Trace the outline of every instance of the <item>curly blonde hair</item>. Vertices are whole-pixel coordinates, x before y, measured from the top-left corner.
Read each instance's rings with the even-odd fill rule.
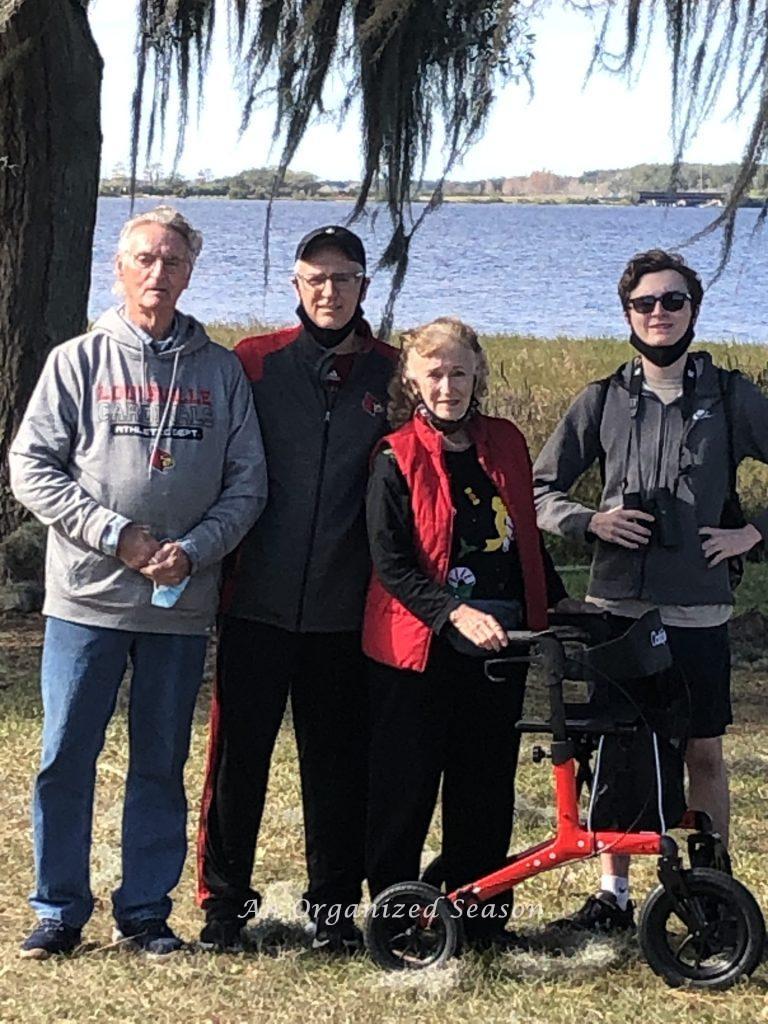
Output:
[[[474,352],[476,357],[475,383],[473,397],[479,402],[488,394],[489,366],[475,331],[456,317],[445,316],[428,323],[403,332],[401,336],[401,348],[397,368],[389,386],[388,420],[395,430],[410,420],[421,399],[412,382],[407,375],[408,355],[413,351],[425,357],[447,343],[456,343]]]

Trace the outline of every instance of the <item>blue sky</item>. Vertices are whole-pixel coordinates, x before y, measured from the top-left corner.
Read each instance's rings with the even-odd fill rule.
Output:
[[[622,167],[641,162],[668,162],[671,156],[669,61],[661,29],[652,37],[641,74],[632,82],[606,72],[597,72],[583,88],[595,30],[585,16],[554,3],[535,24],[534,96],[531,100],[526,85],[510,85],[498,96],[486,134],[451,177],[467,179],[525,174],[540,168],[573,175],[588,169]],[[205,167],[215,174],[233,173],[244,168],[274,163],[280,150],[272,144],[272,115],[268,108],[257,112],[246,134],[239,140],[240,103],[227,53],[226,25],[219,23],[200,121],[191,123],[179,171],[192,176]],[[102,167],[105,173],[129,159],[130,97],[134,82],[135,4],[129,0],[95,0],[90,15],[93,32],[105,61],[102,120],[104,139]],[[292,165],[294,169],[311,171],[324,178],[353,179],[359,176],[360,157],[357,112],[354,107],[343,128],[328,122],[312,126]],[[725,120],[727,105],[718,107],[687,152],[688,160],[718,163],[739,160],[747,134],[747,121]],[[168,168],[172,159],[173,141],[153,158]],[[438,150],[427,167],[430,177],[441,169]],[[338,83],[331,83],[331,100],[339,100]]]

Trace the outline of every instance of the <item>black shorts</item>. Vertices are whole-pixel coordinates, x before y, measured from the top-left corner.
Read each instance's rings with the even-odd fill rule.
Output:
[[[666,626],[673,662],[673,674],[687,693],[689,698],[690,729],[688,738],[710,738],[722,736],[733,721],[731,702],[731,656],[728,624],[713,627],[699,628]]]
[[[733,721],[731,703],[731,657],[728,624],[701,628],[665,625],[673,661],[669,682],[681,699],[679,706],[680,713],[687,721],[687,738],[712,738],[722,736]],[[630,627],[635,620],[612,615],[611,620],[619,633]]]

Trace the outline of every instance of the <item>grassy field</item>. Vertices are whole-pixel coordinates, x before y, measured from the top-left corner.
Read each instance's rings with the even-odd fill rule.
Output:
[[[634,941],[594,941],[576,945],[569,956],[523,953],[467,955],[442,971],[405,977],[381,974],[362,955],[349,962],[329,961],[303,948],[296,906],[304,883],[301,816],[293,740],[287,723],[281,732],[273,769],[255,879],[267,902],[252,937],[267,947],[242,955],[213,955],[191,949],[167,964],[154,964],[110,946],[109,896],[120,874],[119,833],[126,744],[125,693],[100,762],[93,842],[92,870],[97,909],[85,932],[82,952],[59,963],[18,961],[15,948],[32,920],[23,898],[33,884],[27,801],[38,756],[41,715],[37,679],[42,624],[38,616],[0,618],[0,746],[4,783],[0,795],[0,841],[4,866],[0,878],[0,1020],[19,1022],[180,1022],[297,1024],[317,1020],[363,1024],[409,1024],[413,1021],[579,1024],[584,1020],[610,1022],[640,1016],[652,1024],[695,1015],[700,1022],[768,1021],[768,965],[761,967],[751,981],[726,994],[710,995],[668,990],[641,960]],[[764,868],[768,851],[768,745],[766,620],[755,611],[736,626],[735,710],[737,722],[725,741],[733,785],[735,869],[768,911],[768,882]],[[578,904],[595,884],[596,865],[587,863],[545,875],[518,890],[515,928],[529,932]],[[527,845],[545,837],[551,829],[552,801],[549,770],[530,763],[531,736],[524,738],[514,845]],[[198,705],[187,775],[191,813],[189,835],[192,844],[202,781],[210,690],[210,671]],[[177,893],[172,923],[187,940],[196,938],[202,919],[193,902],[194,866],[190,857]],[[757,607],[768,612],[767,571],[752,565],[740,594],[741,610]],[[635,894],[642,898],[655,882],[650,859],[634,871]],[[428,842],[427,856],[438,849],[437,822]],[[584,574],[568,574],[573,592],[578,592]],[[277,950],[272,944],[275,931],[283,937]]]
[[[36,1024],[64,1021],[135,1024],[175,1022],[309,1024],[321,1020],[337,1024],[408,1024],[418,1021],[452,1024],[576,1024],[640,1019],[651,1024],[695,1017],[700,1022],[768,1022],[768,964],[730,993],[710,995],[668,990],[641,960],[634,940],[578,943],[568,956],[522,953],[467,955],[443,971],[407,976],[383,975],[362,956],[347,962],[327,960],[304,949],[296,906],[304,885],[302,824],[294,744],[288,724],[280,731],[254,881],[267,898],[261,918],[252,931],[257,948],[245,955],[210,955],[192,948],[165,964],[153,964],[110,945],[109,897],[120,875],[120,815],[126,763],[126,696],[124,692],[100,762],[93,837],[92,880],[97,906],[79,954],[59,962],[21,962],[15,948],[32,923],[24,897],[33,884],[28,802],[39,751],[41,716],[37,677],[42,635],[40,617],[0,616],[0,756],[4,783],[0,791],[0,844],[4,861],[0,881],[0,1020]],[[768,799],[768,653],[764,613],[768,613],[768,569],[752,564],[739,594],[739,611],[747,613],[735,624],[735,725],[725,741],[733,792],[733,847],[736,870],[768,912],[768,826],[765,810]],[[535,443],[580,383],[609,372],[627,349],[615,343],[538,342],[515,337],[488,341],[496,371],[492,402],[514,415]],[[595,886],[596,864],[588,863],[544,875],[518,890],[515,928],[528,932],[578,905]],[[551,831],[552,797],[549,769],[530,763],[531,738],[525,736],[521,758],[514,846],[537,842]],[[190,807],[189,837],[193,843],[202,781],[210,691],[210,665],[196,714],[187,776]],[[172,923],[187,940],[196,939],[202,919],[194,904],[194,864],[191,856],[177,891]],[[724,352],[756,375],[763,369],[762,351],[744,348]],[[634,870],[635,895],[641,899],[655,882],[651,860]],[[566,574],[574,595],[584,586],[583,570]],[[427,856],[438,851],[438,821],[428,840]],[[246,332],[232,328],[229,340]]]

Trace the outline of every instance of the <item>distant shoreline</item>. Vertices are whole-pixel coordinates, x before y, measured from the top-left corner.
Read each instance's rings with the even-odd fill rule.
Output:
[[[472,179],[423,177],[412,181],[413,203],[431,202],[435,188],[446,203],[505,203],[529,205],[686,206],[724,206],[741,176],[741,163],[710,164],[682,162],[678,165],[640,163],[626,168],[591,168],[578,175],[558,173],[544,167],[526,174],[486,176]],[[117,163],[109,176],[103,173],[98,184],[101,197],[126,197],[133,185],[145,198],[170,197],[188,198],[197,197],[269,201],[274,191],[276,199],[358,202],[362,185],[355,177],[322,178],[313,172],[297,169],[278,175],[276,167],[251,167],[233,174],[217,175],[209,168],[201,169],[196,175],[187,177],[174,171],[167,173],[159,163],[150,164],[132,178],[125,164]],[[768,163],[759,165],[743,205],[762,206],[768,195]],[[368,197],[371,203],[386,201],[383,194],[377,200],[375,191]]]
[[[544,195],[532,196],[499,196],[449,195],[442,198],[444,204],[473,205],[507,205],[569,207],[578,206],[591,207],[657,208],[662,207],[672,209],[722,209],[722,202],[691,204],[658,204],[633,202],[629,197],[613,198],[599,198]],[[261,197],[232,198],[228,196],[216,194],[197,194],[185,195],[139,192],[134,199],[170,202],[198,200],[231,202],[268,203],[268,199]],[[309,196],[276,196],[273,202],[314,202],[328,204],[344,203],[348,204],[356,202],[356,197],[352,195],[326,196],[313,195]],[[117,195],[99,192],[98,199],[127,201],[131,198],[128,194]],[[749,198],[741,203],[741,208],[762,208],[763,200]],[[427,204],[430,200],[430,195],[420,195],[412,201],[416,204]],[[383,205],[385,201],[373,199],[368,204],[379,203]]]
[[[635,205],[628,198],[616,199],[591,199],[587,197],[579,198],[541,195],[528,197],[466,196],[444,196],[442,202],[449,204],[466,204],[489,205],[497,204],[522,205],[534,205],[631,206]],[[232,202],[266,203],[270,200],[260,197],[233,198],[223,195],[192,194],[183,196],[174,194],[138,192],[134,199],[145,199],[170,201],[209,200]],[[273,202],[355,203],[356,197],[351,195],[331,196],[321,196],[316,195],[303,197],[277,196]],[[99,199],[130,200],[130,195],[115,195],[111,193],[99,193]],[[425,204],[430,201],[430,195],[420,195],[412,202]],[[369,202],[385,204],[385,200],[375,200]]]

